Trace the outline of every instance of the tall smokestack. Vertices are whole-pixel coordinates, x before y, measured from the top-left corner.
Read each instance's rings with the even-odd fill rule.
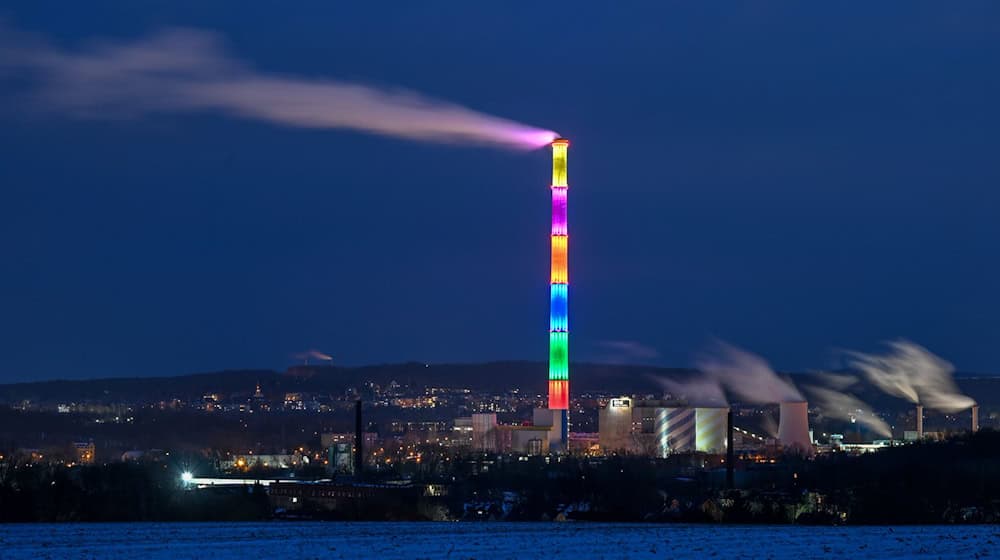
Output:
[[[727,488],[731,490],[734,489],[734,416],[732,407],[730,406],[727,417],[727,437],[726,480]]]
[[[561,446],[566,450],[568,435],[569,376],[568,355],[568,232],[567,209],[568,188],[567,175],[567,154],[569,141],[564,138],[558,138],[552,142],[553,168],[551,188],[552,198],[551,244],[549,374],[548,388],[549,392],[549,410],[559,411],[561,418],[559,424]]]
[[[923,408],[924,408],[922,404],[916,404],[916,437],[918,441],[923,439]]]
[[[972,417],[971,431],[974,433],[979,430],[979,404],[974,404],[971,409]]]
[[[364,461],[363,436],[362,413],[362,399],[357,399],[355,409],[355,440],[354,469],[356,477],[361,477],[363,470]]]
[[[812,448],[808,425],[808,405],[806,401],[780,402],[780,412],[778,438],[782,445],[787,449],[798,448],[801,452],[810,453]]]

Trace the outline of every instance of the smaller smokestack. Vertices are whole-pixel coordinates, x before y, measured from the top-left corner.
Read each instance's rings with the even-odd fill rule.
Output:
[[[356,411],[355,428],[355,438],[354,473],[356,477],[361,477],[364,463],[362,414],[362,399],[356,401],[355,413]]]
[[[972,413],[972,418],[971,431],[974,433],[979,430],[979,404],[974,404],[971,409]]]
[[[726,479],[727,489],[734,489],[734,416],[732,407],[730,406],[727,417],[727,436]]]
[[[924,408],[922,404],[916,404],[916,436],[918,441],[923,439],[923,408]]]

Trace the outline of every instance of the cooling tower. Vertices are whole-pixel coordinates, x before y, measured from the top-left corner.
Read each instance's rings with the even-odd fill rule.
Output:
[[[695,426],[696,430],[695,445],[697,451],[712,453],[722,453],[726,451],[727,423],[728,408],[695,408]]]
[[[812,448],[808,425],[808,406],[806,401],[799,401],[795,402],[780,402],[780,413],[778,435],[778,439],[785,449],[798,449],[804,452],[811,452]]]
[[[690,451],[694,448],[695,428],[695,410],[688,408],[658,408],[656,414],[656,420],[655,433],[660,457],[665,457],[671,453]]]

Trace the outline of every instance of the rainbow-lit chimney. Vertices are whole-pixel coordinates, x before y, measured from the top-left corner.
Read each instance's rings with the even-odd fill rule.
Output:
[[[561,411],[561,441],[564,448],[567,442],[568,430],[569,384],[568,337],[568,238],[567,205],[568,186],[567,179],[567,155],[569,140],[557,137],[552,143],[553,173],[551,186],[552,198],[551,252],[549,371],[549,409]]]

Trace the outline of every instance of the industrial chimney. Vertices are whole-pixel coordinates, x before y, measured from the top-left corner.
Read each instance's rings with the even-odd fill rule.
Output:
[[[979,404],[974,404],[971,409],[972,414],[972,418],[971,431],[974,433],[979,430]]]
[[[355,425],[355,440],[354,445],[355,449],[354,460],[354,473],[355,477],[361,478],[364,462],[363,437],[362,412],[362,399],[357,399],[355,409],[356,414]]]
[[[808,405],[806,401],[780,402],[780,412],[778,438],[782,445],[787,449],[797,448],[804,453],[811,453],[812,447],[808,425]]]
[[[548,408],[558,415],[560,451],[566,451],[568,443],[569,375],[568,333],[568,233],[567,210],[568,183],[567,178],[567,153],[569,142],[566,138],[557,138],[552,142],[553,170],[550,188],[552,197],[550,295],[549,367],[548,386]],[[554,426],[556,422],[554,415],[549,425]]]
[[[924,408],[922,404],[916,404],[916,439],[919,441],[923,439],[924,432],[923,429],[923,408]]]
[[[735,458],[734,443],[734,415],[732,407],[730,407],[727,416],[727,443],[726,450],[727,454],[726,461],[726,483],[727,489],[731,490],[735,488],[734,477]]]

